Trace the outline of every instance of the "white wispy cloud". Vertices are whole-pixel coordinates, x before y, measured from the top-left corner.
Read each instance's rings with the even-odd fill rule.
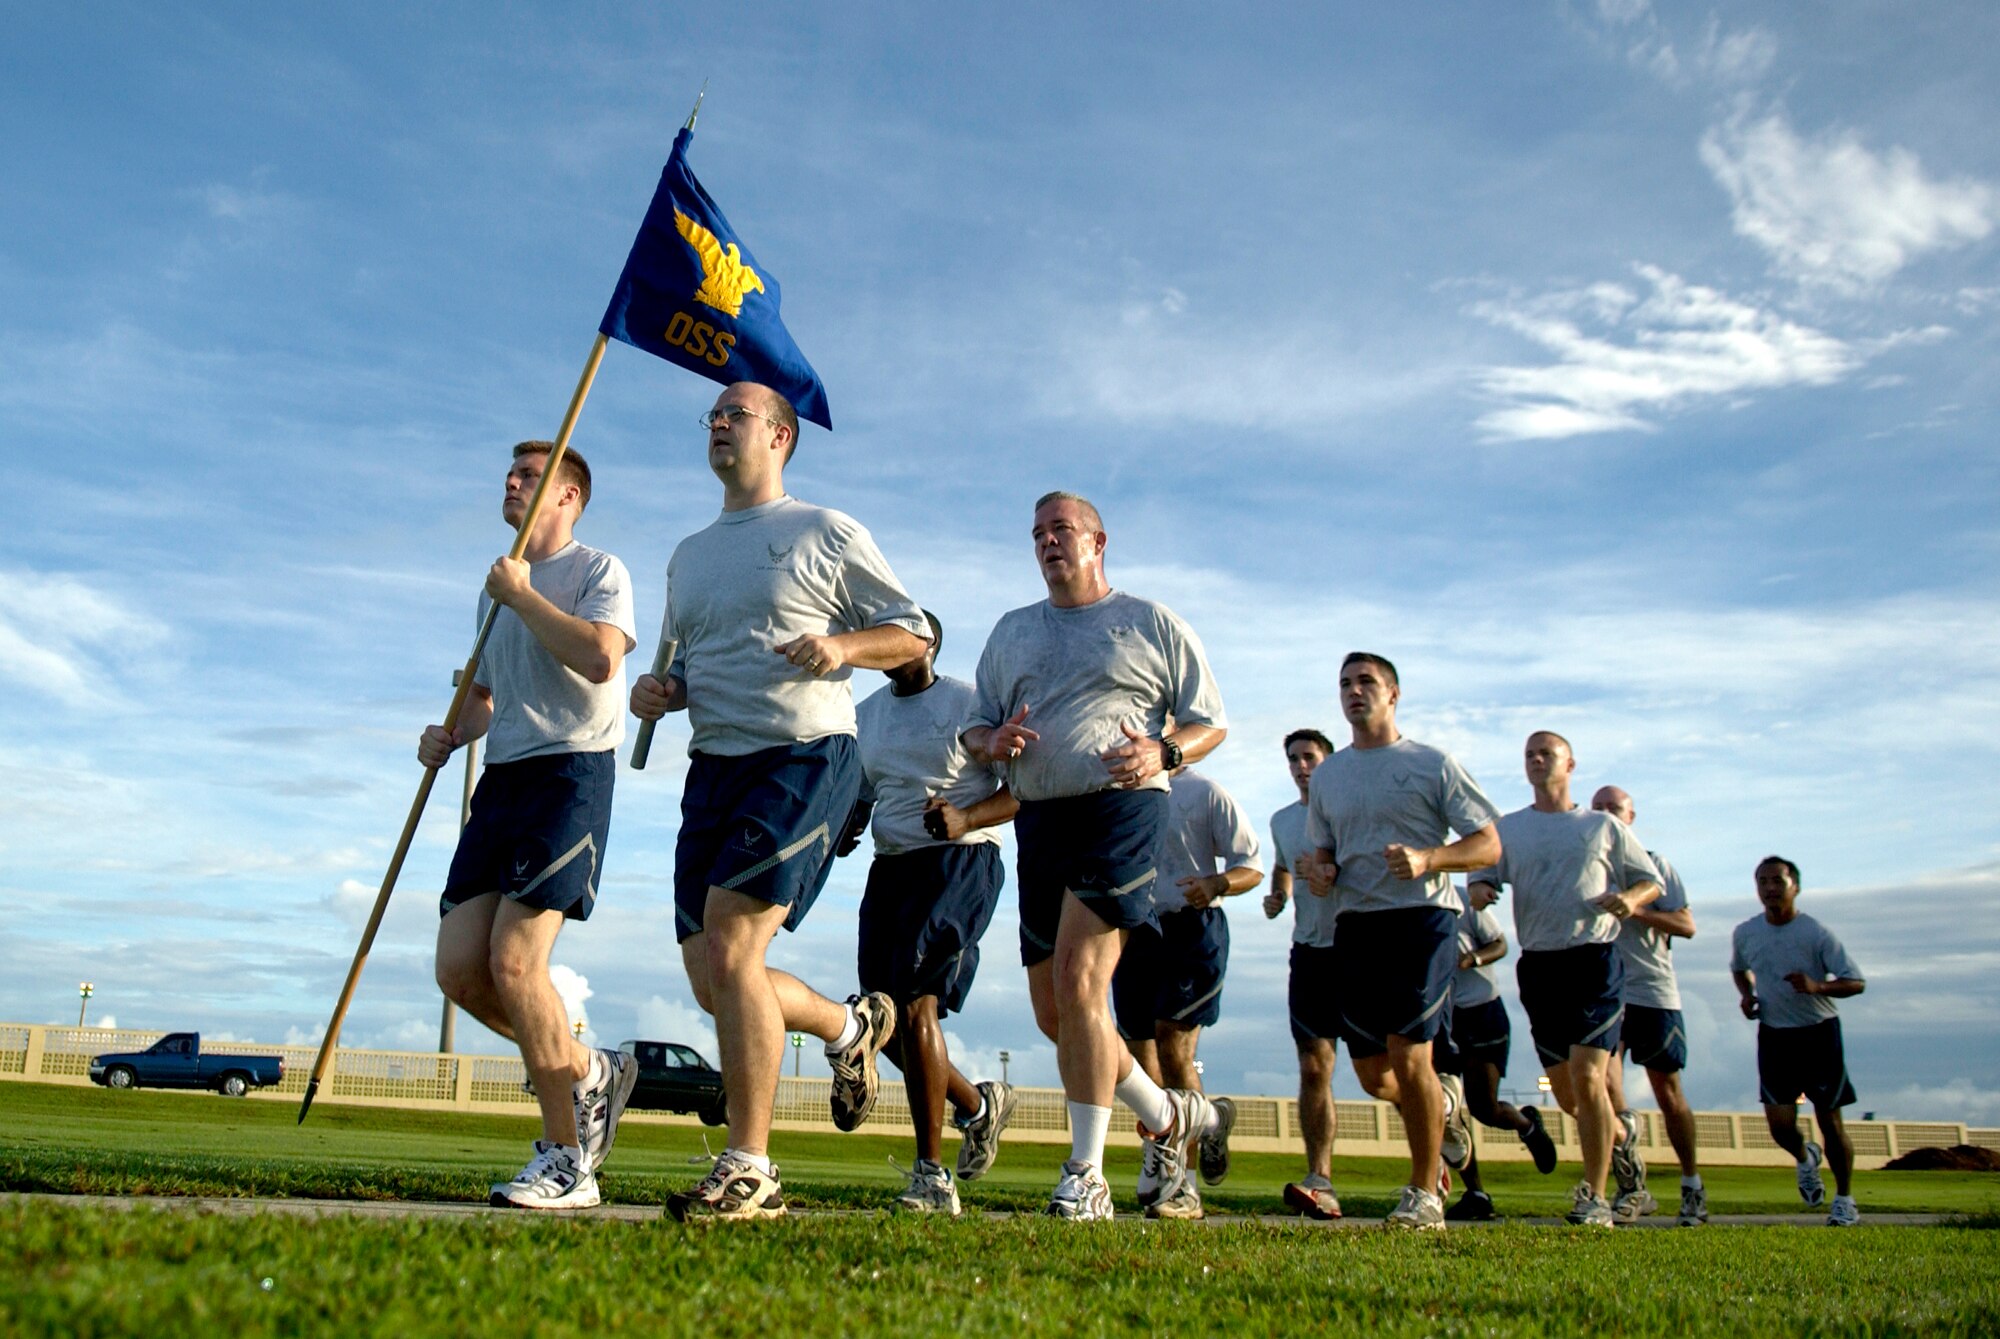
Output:
[[[118,669],[135,663],[169,639],[167,625],[78,576],[15,568],[0,571],[0,674],[32,692],[72,707],[86,707],[110,694]]]
[[[1915,153],[1897,145],[1877,153],[1853,130],[1837,130],[1802,139],[1781,109],[1756,118],[1743,113],[1710,130],[1699,145],[1703,163],[1731,197],[1734,230],[1765,250],[1779,271],[1802,282],[1854,292],[1880,284],[1923,254],[1984,240],[2000,219],[2000,191],[1971,178],[1938,179],[1927,172]]]
[[[1863,355],[1849,343],[1784,316],[1647,264],[1634,267],[1651,292],[1641,293],[1621,284],[1600,283],[1529,298],[1474,303],[1473,314],[1542,346],[1555,360],[1540,366],[1492,366],[1477,373],[1477,385],[1500,404],[1476,420],[1490,441],[1556,439],[1590,433],[1651,428],[1655,417],[1706,402],[1793,385],[1824,385],[1837,382],[1861,364]]]

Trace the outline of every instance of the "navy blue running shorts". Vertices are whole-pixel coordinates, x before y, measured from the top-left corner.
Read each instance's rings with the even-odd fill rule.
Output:
[[[1775,1028],[1759,1024],[1757,1051],[1761,1102],[1771,1106],[1795,1106],[1802,1095],[1823,1111],[1853,1104],[1858,1099],[1846,1069],[1840,1020],[1836,1017],[1805,1027]]]
[[[1015,819],[1021,955],[1024,966],[1033,966],[1052,957],[1065,891],[1073,892],[1086,907],[1111,926],[1124,929],[1155,925],[1155,862],[1168,811],[1167,791],[1109,789],[1080,796],[1023,802]]]
[[[1613,943],[1591,943],[1558,950],[1523,951],[1516,968],[1521,1003],[1528,1017],[1532,1039],[1544,1068],[1569,1061],[1571,1048],[1579,1045],[1618,1053],[1624,1011],[1622,991],[1624,977],[1623,962]]]
[[[567,919],[586,920],[592,912],[609,826],[617,759],[612,751],[540,755],[485,767],[476,788],[440,900],[440,917],[478,896],[495,892],[535,910],[559,910]]]
[[[1230,944],[1228,921],[1219,906],[1200,909],[1184,908],[1158,916],[1158,926],[1135,929],[1127,941],[1112,981],[1113,1010],[1119,1033],[1128,1041],[1154,1041],[1159,1021],[1187,1027],[1207,1027],[1218,1020]]]
[[[831,869],[833,846],[854,807],[862,775],[853,736],[835,735],[806,743],[778,746],[739,756],[694,753],[685,783],[674,873],[677,941],[683,941],[702,930],[709,887],[720,887],[790,909],[783,928],[795,931],[823,887]]]
[[[980,941],[995,911],[1004,876],[997,843],[983,841],[960,844],[942,844],[874,858],[858,916],[858,980],[863,993],[883,992],[900,1006],[924,996],[938,997],[940,1015],[961,1010],[978,968]]]
[[[1337,1044],[1339,1033],[1338,997],[1334,985],[1333,945],[1317,946],[1294,941],[1290,949],[1288,981],[1288,1008],[1291,1032],[1296,1044],[1302,1046],[1315,1041]]]
[[[1475,1064],[1492,1064],[1500,1077],[1505,1077],[1511,1045],[1511,1022],[1503,1001],[1498,996],[1479,1005],[1454,1007],[1448,1036],[1433,1055],[1437,1072],[1463,1075]]]
[[[1390,1035],[1421,1043],[1431,1041],[1449,1024],[1451,991],[1457,967],[1459,911],[1431,906],[1340,914],[1336,924],[1333,962],[1342,1036],[1353,1059],[1385,1055]]]
[[[1685,1028],[1681,1011],[1628,1003],[1622,1028],[1622,1043],[1630,1059],[1649,1071],[1672,1073],[1685,1069],[1688,1055]]]

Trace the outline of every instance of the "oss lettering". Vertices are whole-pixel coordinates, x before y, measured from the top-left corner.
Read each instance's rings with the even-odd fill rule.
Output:
[[[666,342],[683,349],[692,356],[702,358],[712,366],[721,367],[727,363],[736,338],[734,334],[717,330],[708,322],[697,321],[686,311],[677,311],[670,320],[663,334]]]

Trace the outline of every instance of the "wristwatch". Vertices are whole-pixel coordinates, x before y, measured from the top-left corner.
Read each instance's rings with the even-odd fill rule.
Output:
[[[1180,746],[1174,740],[1164,737],[1161,741],[1163,753],[1162,771],[1171,772],[1183,764],[1183,752]]]

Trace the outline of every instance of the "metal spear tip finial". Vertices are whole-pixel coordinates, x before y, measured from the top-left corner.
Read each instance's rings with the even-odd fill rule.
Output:
[[[694,129],[708,81],[705,78],[703,84],[698,92],[696,103],[691,111],[684,128],[690,132]]]

